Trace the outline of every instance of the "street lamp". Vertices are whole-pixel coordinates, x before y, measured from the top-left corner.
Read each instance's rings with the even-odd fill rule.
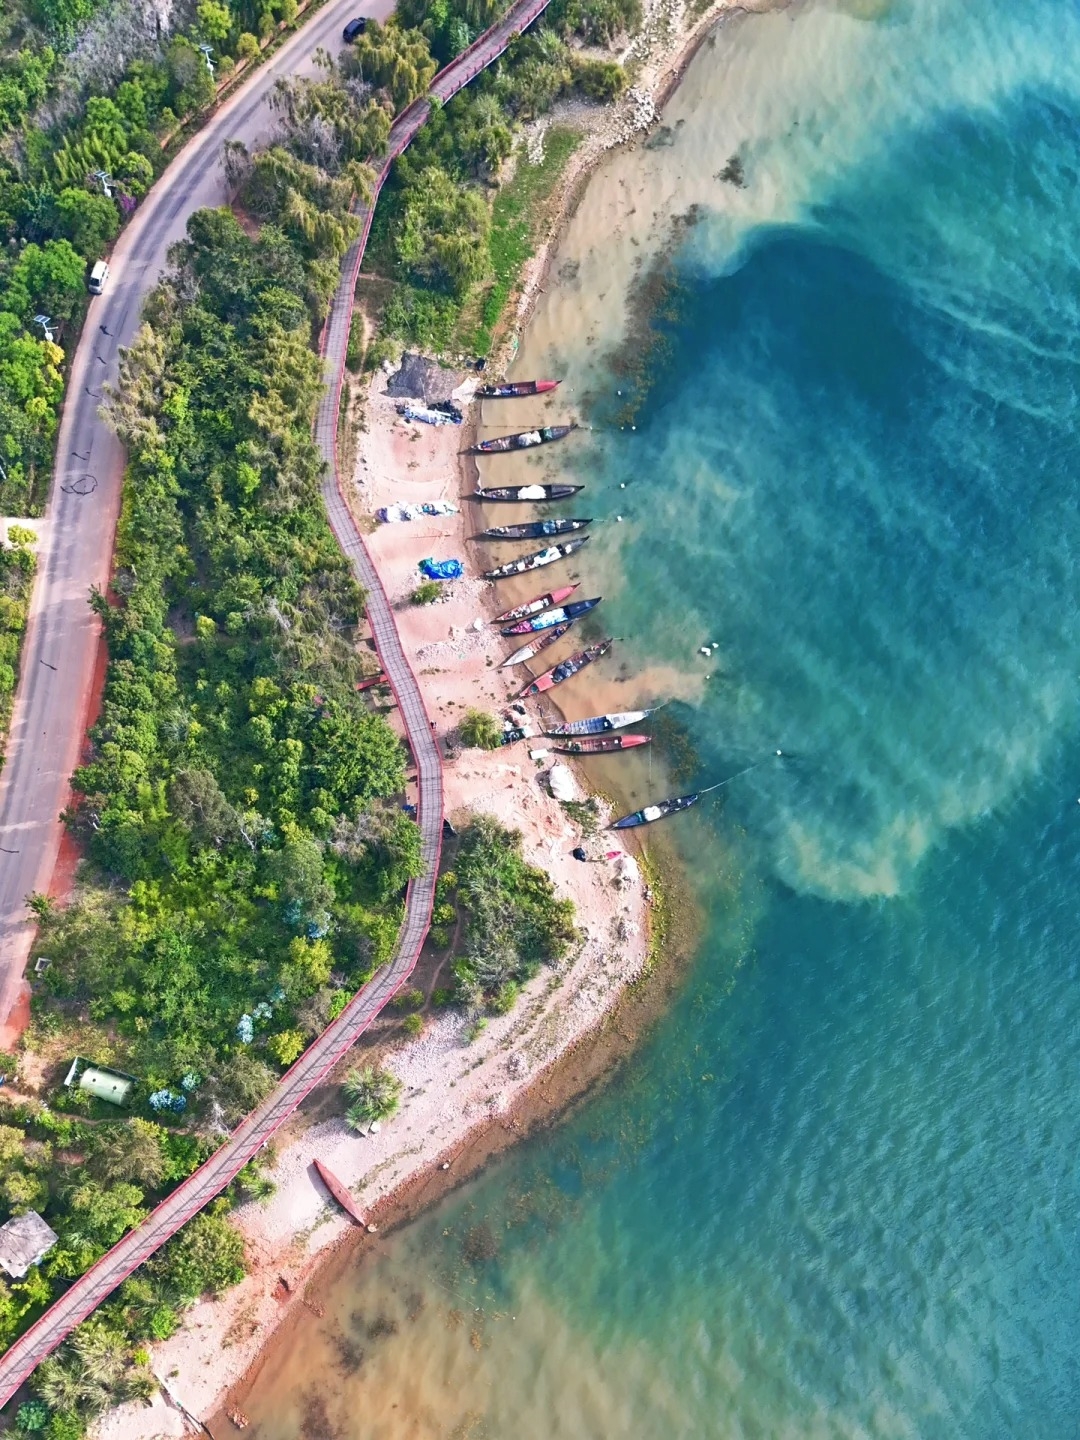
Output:
[[[54,335],[51,326],[51,317],[43,314],[38,314],[33,317],[33,323],[41,325],[44,333],[44,339],[50,343],[54,343]]]
[[[211,76],[213,76],[215,68],[213,63],[210,58],[212,53],[212,46],[207,44],[203,44],[198,47],[201,53],[203,53],[207,68]]]
[[[108,198],[113,198],[113,192],[111,186],[112,181],[109,172],[102,170],[93,171],[91,178],[100,182],[102,186],[103,193]]]

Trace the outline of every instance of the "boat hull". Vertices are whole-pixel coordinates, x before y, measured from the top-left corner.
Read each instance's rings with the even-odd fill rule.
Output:
[[[567,620],[572,621],[593,610],[600,603],[602,596],[591,599],[577,602],[529,619],[524,619],[502,630],[502,635],[506,637],[543,630]]]
[[[569,631],[574,622],[570,620],[557,625],[549,631],[540,635],[537,639],[521,647],[500,663],[500,669],[526,662],[545,649],[556,642]]]
[[[496,617],[492,624],[502,624],[517,621],[536,614],[551,607],[561,605],[580,585],[575,583],[547,593],[543,596],[534,598],[508,610]]]
[[[484,573],[483,578],[492,581],[506,578],[541,568],[571,556],[587,543],[590,536],[586,535],[560,545],[551,546],[544,550],[518,559]]]
[[[613,643],[611,639],[606,639],[591,647],[575,654],[535,679],[532,683],[520,692],[518,698],[526,698],[544,693],[568,680],[592,663],[604,657],[610,650]]]
[[[648,709],[631,712],[616,712],[551,726],[544,731],[546,735],[553,738],[571,736],[577,737],[597,735],[624,728],[629,725],[641,723],[654,712]]]
[[[520,398],[554,391],[561,381],[541,379],[528,381],[508,382],[501,385],[488,385],[477,388],[476,395],[477,399],[497,399]]]
[[[560,425],[558,426],[547,426],[507,436],[502,436],[478,442],[468,453],[479,454],[509,453],[514,451],[531,449],[563,439],[576,427],[572,425]]]
[[[365,1219],[358,1207],[354,1198],[344,1185],[317,1157],[313,1162],[316,1170],[324,1185],[337,1203],[350,1217],[354,1222],[362,1227],[366,1225]]]
[[[480,489],[467,498],[479,503],[524,503],[529,502],[546,503],[568,499],[586,487],[582,485],[556,484],[538,484]]]
[[[634,828],[652,823],[683,811],[697,803],[700,797],[699,792],[663,801],[654,806],[649,806],[625,816],[612,823],[610,828],[619,830]]]
[[[492,527],[480,533],[476,538],[480,540],[499,541],[512,541],[538,539],[574,533],[587,527],[593,521],[589,518],[550,519],[516,525]]]
[[[584,737],[578,740],[569,740],[551,747],[554,753],[570,755],[585,755],[615,753],[651,743],[652,737],[645,735],[610,736]]]

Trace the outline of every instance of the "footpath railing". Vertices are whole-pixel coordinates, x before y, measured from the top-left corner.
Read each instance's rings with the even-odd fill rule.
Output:
[[[328,466],[322,489],[329,522],[367,595],[367,614],[378,653],[398,704],[417,769],[418,799],[417,816],[422,834],[423,873],[407,890],[405,920],[392,958],[288,1070],[272,1094],[234,1131],[233,1137],[82,1276],[0,1357],[0,1408],[8,1402],[36,1367],[129,1276],[232,1180],[350,1048],[412,973],[429,926],[440,853],[443,815],[441,759],[417,680],[406,656],[382,582],[344,500],[337,465],[337,426],[345,357],[357,278],[370,231],[373,208],[392,164],[429,117],[432,102],[423,98],[404,110],[391,128],[386,160],[377,175],[370,202],[359,210],[363,224],[360,238],[343,259],[341,279],[323,333],[321,348],[326,362],[326,384],[315,422],[315,435]],[[443,103],[503,53],[510,41],[545,10],[550,0],[522,0],[435,77],[429,92]]]

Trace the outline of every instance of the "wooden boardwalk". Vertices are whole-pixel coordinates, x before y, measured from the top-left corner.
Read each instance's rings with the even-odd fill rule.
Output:
[[[441,759],[419,687],[403,647],[381,580],[343,499],[336,461],[338,410],[355,286],[370,228],[373,207],[391,166],[430,115],[431,101],[422,98],[401,114],[391,128],[387,157],[378,174],[370,204],[360,209],[363,232],[342,263],[342,275],[323,334],[326,385],[314,433],[328,465],[322,490],[329,522],[368,597],[367,614],[379,656],[396,698],[417,767],[418,795],[417,817],[422,833],[423,872],[407,891],[405,920],[392,958],[290,1068],[271,1095],[234,1131],[233,1137],[68,1289],[0,1359],[0,1407],[6,1403],[41,1361],[123,1281],[228,1184],[357,1040],[413,971],[429,926],[440,851],[443,814]],[[444,103],[503,52],[513,37],[543,13],[550,0],[522,0],[435,78],[429,93]]]

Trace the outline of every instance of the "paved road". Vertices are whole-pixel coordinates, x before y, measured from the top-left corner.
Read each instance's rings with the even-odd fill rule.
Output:
[[[418,769],[418,820],[422,833],[423,875],[408,888],[405,920],[393,957],[285,1075],[272,1095],[238,1127],[226,1144],[80,1279],[0,1358],[0,1406],[5,1404],[40,1362],[134,1270],[227,1185],[346,1052],[412,972],[429,925],[438,865],[443,818],[441,761],[416,679],[405,655],[381,581],[341,495],[336,463],[337,414],[355,285],[371,222],[371,206],[362,209],[363,233],[343,262],[341,279],[323,335],[327,386],[316,420],[316,437],[329,464],[323,490],[329,520],[368,595],[367,613],[382,664],[393,687]],[[221,140],[243,132],[227,128],[193,145],[166,176],[154,253],[162,255],[192,209],[214,201],[201,193]],[[444,102],[501,53],[514,34],[541,14],[550,0],[518,0],[505,17],[435,79],[431,91]],[[138,302],[157,274],[147,259],[141,289],[118,285],[109,300],[116,306],[115,317],[106,305],[91,316],[91,327],[105,320],[123,341],[135,328]],[[408,108],[392,127],[388,157],[378,176],[373,205],[394,157],[402,152],[431,111],[425,99]],[[115,481],[108,511],[102,495],[93,511],[103,584],[117,501]],[[89,328],[79,353],[84,372],[93,364],[94,330]],[[301,37],[313,48],[330,19],[322,16]],[[81,708],[74,720],[69,764],[74,764],[81,728]],[[92,463],[104,471],[106,459],[119,470],[120,454],[102,450]],[[295,63],[300,46],[294,41],[278,56],[277,65]],[[263,98],[239,97],[250,124]],[[64,643],[59,612],[49,633],[56,645]],[[330,6],[334,26],[350,6]],[[92,666],[93,634],[88,629],[86,664]],[[195,198],[186,201],[172,191],[186,186]],[[94,439],[101,446],[115,443],[104,433]],[[85,384],[76,364],[72,384]],[[134,270],[131,259],[124,257],[119,269]],[[128,254],[140,242],[128,236]],[[99,423],[87,409],[86,425]]]
[[[393,9],[392,0],[332,0],[217,111],[207,127],[186,146],[155,186],[115,248],[108,291],[91,302],[86,328],[74,359],[59,435],[56,464],[6,758],[0,777],[0,1033],[19,995],[33,933],[24,900],[28,894],[48,889],[60,844],[59,816],[68,801],[70,774],[78,765],[100,626],[86,602],[92,585],[104,589],[109,576],[123,465],[122,448],[98,415],[103,382],[116,380],[118,346],[131,343],[144,299],[164,267],[168,246],[183,237],[188,216],[199,207],[223,204],[227,198],[218,159],[223,141],[236,138],[250,145],[267,134],[272,122],[265,99],[278,77],[313,70],[311,56],[318,45],[336,54],[345,21],[358,12],[384,17]]]

